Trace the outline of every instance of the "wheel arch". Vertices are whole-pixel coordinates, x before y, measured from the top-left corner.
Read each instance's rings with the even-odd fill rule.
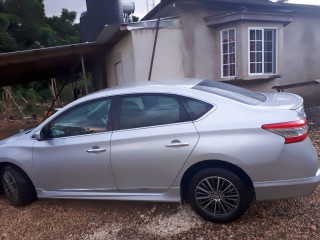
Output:
[[[248,188],[252,190],[253,194],[254,193],[254,189],[252,180],[244,170],[237,166],[228,162],[223,161],[219,160],[206,160],[197,163],[189,167],[187,170],[184,174],[180,183],[181,195],[181,201],[188,200],[187,194],[189,185],[191,181],[193,176],[198,172],[204,169],[209,168],[220,168],[231,171],[242,179],[244,180],[244,182]]]
[[[4,167],[9,166],[13,168],[23,175],[23,176],[27,177],[26,178],[32,186],[35,191],[35,187],[31,179],[26,173],[23,169],[15,164],[8,162],[1,162],[0,165],[0,173],[2,173],[2,172],[4,168]],[[2,188],[2,184],[0,184],[0,191],[1,193],[3,189]]]

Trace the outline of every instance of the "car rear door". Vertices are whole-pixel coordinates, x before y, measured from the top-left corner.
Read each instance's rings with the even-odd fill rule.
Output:
[[[176,96],[172,95],[154,94],[137,94],[135,95],[123,96],[118,98],[118,115],[111,141],[111,163],[118,189],[123,190],[137,192],[163,192],[168,191],[172,184],[193,150],[198,141],[199,137],[195,127]]]

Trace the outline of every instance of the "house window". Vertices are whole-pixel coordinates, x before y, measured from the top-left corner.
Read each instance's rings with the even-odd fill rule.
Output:
[[[249,31],[249,74],[257,75],[262,74],[276,74],[276,36],[277,32],[276,29],[268,28],[250,28]]]
[[[227,29],[221,31],[221,50],[222,60],[221,58],[222,64],[222,76],[223,78],[230,77],[235,77],[236,73],[236,30],[234,29]]]

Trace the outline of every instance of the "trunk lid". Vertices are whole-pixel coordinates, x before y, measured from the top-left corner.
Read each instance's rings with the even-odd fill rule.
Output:
[[[279,109],[292,110],[296,110],[299,108],[303,107],[303,101],[302,97],[299,96],[294,94],[281,92],[279,93],[262,93],[267,97],[266,101],[260,106]]]

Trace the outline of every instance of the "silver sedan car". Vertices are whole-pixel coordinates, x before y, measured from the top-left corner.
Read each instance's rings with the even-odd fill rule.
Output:
[[[39,198],[99,199],[179,202],[187,200],[199,215],[212,222],[223,223],[234,221],[244,214],[252,199],[265,200],[288,198],[311,194],[317,187],[320,181],[320,170],[316,152],[308,136],[308,127],[301,97],[286,93],[257,93],[223,83],[205,80],[186,79],[165,84],[152,82],[130,86],[107,89],[84,97],[64,107],[36,128],[19,134],[0,142],[0,167],[3,192],[13,206],[22,206]]]

